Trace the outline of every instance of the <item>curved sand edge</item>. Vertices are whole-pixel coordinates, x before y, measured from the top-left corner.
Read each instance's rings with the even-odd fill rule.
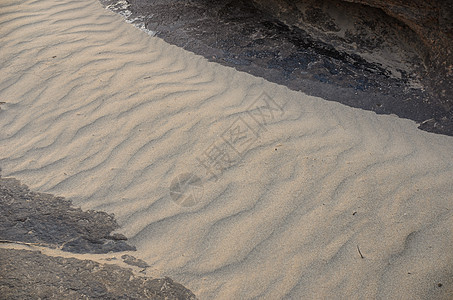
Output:
[[[137,246],[138,255],[152,267],[151,276],[168,275],[186,286],[202,299],[262,298],[367,298],[371,297],[419,299],[446,297],[452,291],[453,201],[453,138],[418,131],[413,122],[390,116],[381,116],[304,95],[229,68],[219,66],[137,30],[100,6],[95,0],[69,1],[44,0],[40,1],[5,1],[1,3],[0,25],[0,99],[2,103],[0,114],[0,163],[4,176],[14,176],[36,190],[66,196],[85,209],[96,209],[115,214],[124,234]],[[182,207],[173,202],[169,190],[176,177],[190,172],[201,179],[203,195],[195,194],[192,207]],[[222,166],[214,179],[207,176],[197,159],[205,162],[214,142],[229,160],[216,160]],[[231,134],[247,130],[247,138],[238,140]],[[235,142],[232,151],[225,141]]]

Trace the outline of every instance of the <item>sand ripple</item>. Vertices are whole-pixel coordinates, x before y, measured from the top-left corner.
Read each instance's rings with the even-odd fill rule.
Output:
[[[381,116],[304,95],[229,68],[219,66],[146,34],[123,22],[121,17],[103,9],[95,0],[51,0],[29,1],[3,0],[0,5],[0,103],[0,165],[4,176],[15,176],[35,190],[66,196],[85,209],[95,209],[115,213],[124,233],[138,247],[138,255],[151,265],[150,276],[167,275],[184,284],[202,299],[286,298],[291,299],[361,299],[365,298],[440,299],[453,291],[453,138],[419,131],[413,122],[390,116]],[[215,178],[209,177],[197,161],[213,143],[221,143],[228,129],[242,120],[256,131],[253,143]],[[171,200],[169,188],[176,177],[188,173],[195,174],[203,180],[203,193],[190,207],[181,207]],[[250,116],[257,113],[253,102],[265,95],[281,110],[266,111],[267,123],[262,127]]]

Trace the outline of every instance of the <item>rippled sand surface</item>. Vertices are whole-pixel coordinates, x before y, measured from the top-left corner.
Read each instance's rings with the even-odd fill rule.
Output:
[[[208,62],[202,58],[152,37],[124,22],[121,17],[103,9],[96,0],[47,0],[33,1],[3,0],[0,4],[0,103],[0,164],[3,176],[13,176],[36,190],[65,196],[84,209],[102,210],[116,214],[121,230],[138,249],[137,255],[152,267],[146,273],[151,276],[169,276],[185,285],[201,299],[398,299],[449,299],[453,292],[453,138],[419,131],[414,122],[351,108],[306,95],[246,74]]]

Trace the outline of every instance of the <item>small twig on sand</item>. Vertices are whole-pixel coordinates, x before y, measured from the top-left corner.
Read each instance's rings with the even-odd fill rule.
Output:
[[[364,257],[361,252],[359,247],[357,244],[357,248],[358,252],[359,253],[361,258],[364,259]]]

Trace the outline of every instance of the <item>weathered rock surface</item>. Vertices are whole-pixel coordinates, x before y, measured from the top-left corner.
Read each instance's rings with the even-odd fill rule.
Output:
[[[321,0],[317,1],[311,0],[253,0],[260,7],[292,25],[303,26],[309,24],[316,26],[322,32],[340,31],[342,27],[337,24],[339,18],[338,13],[351,17],[354,15],[353,10],[366,12],[356,19],[372,25],[376,24],[375,17],[378,13],[373,9],[379,9],[389,16],[402,23],[388,22],[386,31],[393,30],[398,34],[401,41],[411,48],[416,50],[423,62],[428,80],[424,82],[433,87],[440,103],[449,111],[453,108],[453,9],[453,2],[446,0],[437,1],[433,0],[416,0],[412,1],[392,0]],[[385,42],[385,33],[375,38],[376,43]],[[362,35],[363,42],[372,35]],[[406,26],[413,32],[408,32]],[[365,45],[360,45],[363,50]]]
[[[27,186],[12,178],[0,178],[0,234],[0,240],[6,240],[33,243],[37,243],[75,253],[102,253],[133,250],[136,248],[124,242],[127,238],[119,234],[110,234],[119,227],[113,216],[104,212],[92,211],[82,211],[81,209],[72,207],[70,201],[48,194],[38,193],[30,191]]]
[[[382,9],[387,14],[401,21],[414,31],[423,43],[427,46],[430,56],[428,58],[432,63],[449,71],[447,75],[452,76],[453,66],[452,45],[453,47],[453,2],[448,0],[415,0],[411,1],[393,0],[345,0],[343,1],[358,3]]]
[[[411,1],[393,0],[344,0],[346,1],[364,4],[381,9],[389,15],[401,21],[414,31],[421,41],[427,47],[427,57],[425,57],[425,61],[432,86],[435,88],[441,102],[449,112],[453,109],[453,1],[447,0],[415,0]]]
[[[42,254],[36,251],[5,249],[0,249],[0,299],[196,299],[194,294],[180,284],[173,282],[170,278],[154,279],[136,276],[129,270],[111,264],[101,264],[88,260],[81,260],[73,258],[51,257]]]
[[[10,249],[0,249],[0,299],[196,299],[192,292],[169,278],[155,279],[134,276],[131,271],[114,265],[102,264],[89,260],[47,256],[37,251]],[[111,232],[119,227],[112,215],[97,211],[85,211],[72,207],[71,202],[61,197],[30,191],[27,186],[12,178],[4,178],[0,177],[0,243],[7,245],[22,244],[30,244],[52,248],[74,253],[103,253],[136,250],[133,246],[126,243],[127,237]],[[122,257],[124,263],[142,268],[148,268],[146,262],[125,253]]]
[[[138,259],[133,256],[126,254],[125,254],[121,256],[121,257],[126,264],[139,267],[144,269],[149,267],[149,265],[144,261],[140,259]]]
[[[170,43],[204,56],[211,61],[235,68],[305,93],[382,114],[393,114],[416,121],[422,130],[453,135],[453,80],[450,64],[451,58],[450,47],[435,52],[443,47],[433,47],[419,36],[423,33],[414,30],[405,19],[396,17],[381,8],[345,0],[213,0],[192,1],[164,0],[155,1],[142,0],[99,0],[107,7],[126,16],[129,21],[149,30]],[[432,29],[443,27],[444,31],[452,27],[446,24],[451,20],[447,9],[443,10],[442,17],[437,18],[439,26],[433,25]],[[440,43],[449,42],[442,37],[450,33],[446,32],[432,38]],[[411,5],[400,5],[410,14]]]

